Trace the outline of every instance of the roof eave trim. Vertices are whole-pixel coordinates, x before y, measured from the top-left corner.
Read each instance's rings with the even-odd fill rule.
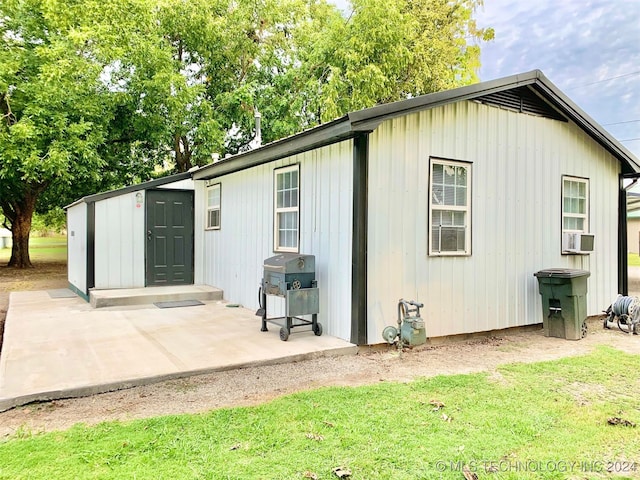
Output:
[[[433,108],[459,101],[474,99],[478,97],[505,90],[535,83],[539,78],[544,77],[538,69],[534,71],[494,80],[424,95],[401,101],[377,106],[348,114],[355,129],[367,129],[374,125],[379,125],[382,121],[401,116],[414,112]]]
[[[381,105],[350,113],[341,118],[239,155],[233,156],[202,168],[193,174],[194,180],[210,179],[270,162],[349,139],[361,133],[373,131],[385,120],[459,101],[470,100],[486,95],[523,86],[535,87],[558,112],[573,121],[612,154],[621,162],[623,173],[640,173],[640,166],[632,153],[610,135],[548,80],[539,69],[528,72],[494,80],[421,96],[397,102]]]
[[[297,154],[352,138],[361,133],[371,132],[387,119],[461,100],[469,99],[505,89],[534,83],[543,74],[538,70],[486,82],[479,83],[451,90],[429,94],[398,102],[381,105],[350,113],[341,118],[301,133],[272,143],[255,150],[233,156],[202,168],[193,175],[194,180],[203,180],[217,177]]]
[[[318,148],[353,138],[359,131],[353,129],[348,116],[329,122],[301,133],[266,145],[257,149],[230,157],[204,167],[193,174],[194,180],[204,180],[218,177],[246,169]]]
[[[167,176],[134,185],[127,186],[122,188],[99,193],[83,197],[64,207],[66,209],[73,207],[80,203],[94,203],[98,201],[129,193],[135,192],[141,190],[149,189],[175,182],[192,178],[192,172],[185,172]]]
[[[623,173],[640,173],[640,166],[637,162],[634,155],[604,129],[592,118],[560,90],[541,74],[540,80],[536,83],[536,87],[541,90],[547,98],[556,104],[560,108],[561,112],[575,123],[602,146],[618,159],[623,164]]]

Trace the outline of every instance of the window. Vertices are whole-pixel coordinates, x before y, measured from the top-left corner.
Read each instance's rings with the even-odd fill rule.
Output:
[[[431,238],[429,244],[429,255],[471,255],[471,164],[467,163],[432,158],[430,166],[430,177],[429,194],[430,198],[429,221],[431,228]]]
[[[298,252],[299,230],[299,170],[298,165],[284,168],[275,171],[275,182],[274,191],[275,195],[274,204],[274,250],[286,252]]]
[[[562,191],[562,229],[563,233],[587,233],[589,230],[588,220],[589,204],[588,198],[589,186],[589,180],[587,179],[567,176],[563,176]]]
[[[206,229],[220,229],[221,221],[221,184],[219,183],[207,187],[207,212]]]

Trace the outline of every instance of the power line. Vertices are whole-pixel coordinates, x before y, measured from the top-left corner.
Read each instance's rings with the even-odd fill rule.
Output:
[[[640,122],[640,119],[635,119],[637,120],[632,120],[616,122],[613,123],[601,124],[601,126],[607,126],[632,123]]]
[[[619,141],[621,142],[627,142],[640,140],[640,137],[635,138],[622,140]]]
[[[629,76],[640,74],[640,71],[635,71],[637,72],[633,72],[616,76],[607,78],[597,81],[589,83],[568,88],[565,90],[571,90],[597,84]]]

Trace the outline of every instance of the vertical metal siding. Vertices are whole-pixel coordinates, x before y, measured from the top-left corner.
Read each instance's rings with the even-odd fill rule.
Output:
[[[87,293],[87,209],[87,204],[82,202],[67,209],[67,232],[68,254],[68,282],[82,292]]]
[[[424,315],[430,337],[491,330],[542,322],[540,298],[534,272],[549,267],[583,268],[593,272],[589,280],[588,314],[598,314],[617,293],[617,192],[619,163],[574,124],[514,112],[469,101],[444,106],[384,122],[371,136],[369,191],[369,248],[368,253],[369,343],[380,343],[383,326],[395,323],[397,302],[401,298],[414,298],[425,303]],[[467,257],[428,257],[428,176],[430,156],[472,162],[472,255]],[[595,234],[595,251],[589,256],[561,256],[561,188],[562,174],[590,178],[590,231]]]
[[[204,230],[206,203],[206,188],[203,181],[197,182],[195,191],[196,213],[196,265],[202,264],[202,268],[196,267],[196,279],[223,289],[225,299],[252,309],[258,307],[257,294],[262,272],[263,260],[273,255],[273,194],[274,169],[293,164],[300,164],[300,253],[315,255],[318,285],[320,289],[320,320],[326,333],[348,340],[350,336],[351,288],[352,164],[352,142],[346,141],[221,177],[211,182],[221,184],[221,230]],[[277,298],[269,297],[269,307],[275,314],[282,305]]]
[[[141,192],[134,192],[96,202],[95,207],[95,287],[99,289],[145,287],[144,263],[145,233],[145,208],[144,201],[141,207],[136,207],[135,195]]]

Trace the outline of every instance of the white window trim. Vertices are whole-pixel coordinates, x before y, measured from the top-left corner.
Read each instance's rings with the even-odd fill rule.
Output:
[[[472,236],[472,204],[471,200],[472,182],[472,162],[450,160],[434,157],[429,158],[428,200],[428,255],[436,257],[453,256],[471,256]],[[433,166],[437,164],[453,166],[461,166],[467,168],[467,193],[466,206],[436,205],[432,204],[433,174]],[[432,247],[432,212],[435,210],[458,211],[466,212],[465,239],[465,246],[464,251],[447,252],[434,251]]]
[[[205,193],[206,207],[205,216],[205,230],[221,230],[221,183],[207,185]],[[213,206],[209,205],[209,189],[219,189],[219,202],[217,206]],[[210,212],[218,210],[218,225],[213,226],[209,225]]]
[[[273,201],[274,213],[273,217],[274,239],[274,252],[281,252],[298,253],[300,245],[300,200],[301,184],[299,164],[295,164],[287,167],[279,168],[274,170],[273,191]],[[286,173],[292,171],[297,171],[298,175],[298,198],[297,207],[287,207],[277,208],[277,183],[278,175]],[[297,212],[297,231],[296,246],[295,248],[279,246],[280,242],[278,217],[279,213],[286,213],[289,212]]]
[[[561,225],[562,233],[589,233],[589,222],[590,200],[590,184],[588,178],[577,177],[568,175],[562,175],[561,202]],[[569,213],[564,211],[565,187],[565,180],[585,184],[586,199],[585,200],[585,214],[579,214]],[[578,218],[584,219],[584,230],[564,229],[564,221],[565,217]]]

